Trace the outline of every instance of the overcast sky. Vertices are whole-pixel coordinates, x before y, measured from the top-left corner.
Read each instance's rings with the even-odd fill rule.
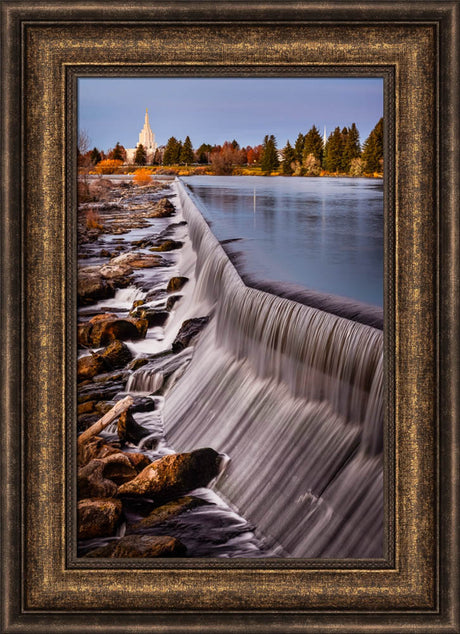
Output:
[[[145,108],[149,110],[150,124],[159,145],[164,145],[171,136],[183,140],[188,134],[195,149],[202,143],[218,144],[235,139],[243,146],[260,144],[266,134],[274,134],[281,150],[288,138],[293,145],[299,132],[306,133],[314,123],[322,134],[325,125],[328,134],[337,126],[349,126],[355,121],[359,131],[362,144],[383,113],[383,80],[378,78],[137,78],[81,78],[78,84],[78,101],[79,127],[88,133],[91,146],[107,151],[119,141],[124,147],[135,147],[144,121]]]

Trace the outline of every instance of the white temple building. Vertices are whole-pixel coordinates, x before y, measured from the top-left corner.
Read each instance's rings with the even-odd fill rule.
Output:
[[[155,151],[159,148],[155,140],[155,135],[150,127],[148,113],[148,109],[146,109],[144,125],[139,135],[139,140],[137,146],[134,148],[126,148],[126,159],[128,163],[133,163],[135,155],[138,146],[142,144],[147,154],[147,163],[152,162]]]

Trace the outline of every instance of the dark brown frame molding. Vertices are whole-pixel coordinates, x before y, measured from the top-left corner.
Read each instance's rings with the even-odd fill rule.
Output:
[[[2,3],[2,169],[2,415],[2,633],[176,632],[345,633],[460,633],[458,552],[459,276],[459,1],[305,2],[134,1],[62,2],[7,0]],[[208,560],[104,564],[77,561],[74,555],[73,510],[73,422],[75,418],[75,192],[76,78],[85,74],[240,75],[306,75],[338,72],[384,76],[386,95],[386,284],[385,337],[387,404],[386,410],[387,546],[385,558],[379,561],[267,560],[261,562]]]

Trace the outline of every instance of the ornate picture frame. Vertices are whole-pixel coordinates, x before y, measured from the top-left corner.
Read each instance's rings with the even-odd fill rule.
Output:
[[[458,226],[458,2],[338,2],[334,3],[210,2],[58,3],[8,1],[3,3],[3,202],[2,231],[3,442],[2,577],[4,601],[2,631],[9,632],[377,632],[460,632],[458,578]],[[386,161],[385,165],[386,245],[385,355],[386,361],[386,554],[381,561],[290,560],[238,561],[204,560],[108,563],[78,562],[75,557],[75,481],[76,269],[76,80],[85,73],[239,76],[338,73],[384,76],[385,80]]]

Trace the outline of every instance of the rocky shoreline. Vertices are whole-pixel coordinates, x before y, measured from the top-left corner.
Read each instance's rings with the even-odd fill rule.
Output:
[[[225,505],[209,488],[225,466],[227,458],[211,448],[191,448],[191,452],[176,454],[165,442],[160,409],[168,391],[181,376],[190,361],[194,344],[209,321],[210,315],[194,315],[179,323],[174,321],[191,281],[180,269],[181,252],[188,238],[186,226],[174,204],[174,193],[168,184],[160,183],[139,187],[134,184],[101,179],[81,187],[78,215],[78,298],[79,312],[78,335],[78,458],[78,550],[80,556],[111,558],[191,557],[204,556],[261,556],[262,548],[249,524]],[[129,405],[103,429],[99,426],[102,419],[111,419],[123,402]],[[168,329],[174,335],[169,346],[164,332]]]

